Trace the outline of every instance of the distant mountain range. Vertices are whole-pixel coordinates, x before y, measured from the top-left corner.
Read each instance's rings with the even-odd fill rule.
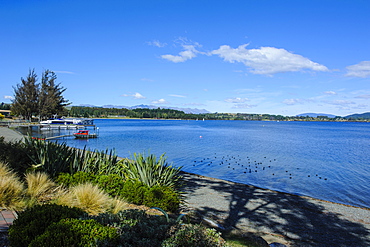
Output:
[[[305,113],[297,115],[298,117],[302,116],[305,117],[307,116],[312,117],[325,116],[329,118],[335,118],[336,116],[331,114],[317,113]],[[353,114],[346,116],[344,116],[344,118],[349,119],[349,118],[356,119],[360,118],[365,119],[370,119],[370,112],[365,112],[367,113],[357,114]]]
[[[96,106],[92,105],[85,104],[79,106],[92,107],[111,108],[123,109],[121,108],[131,109],[144,108],[151,109],[156,109],[160,106],[150,105],[138,105],[130,107],[128,106],[110,105]],[[197,114],[210,113],[210,112],[204,109],[192,108],[185,108],[171,107],[167,107],[163,106],[159,108],[178,110],[190,114]]]

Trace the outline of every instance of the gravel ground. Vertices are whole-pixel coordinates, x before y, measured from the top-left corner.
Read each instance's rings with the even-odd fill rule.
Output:
[[[213,222],[227,229],[236,229],[254,233],[264,239],[269,243],[278,242],[290,246],[354,246],[358,247],[365,246],[370,246],[370,209],[359,208],[283,193],[273,191],[211,178],[204,177],[193,174],[184,174],[186,183],[183,190],[186,196],[186,210],[194,210]]]

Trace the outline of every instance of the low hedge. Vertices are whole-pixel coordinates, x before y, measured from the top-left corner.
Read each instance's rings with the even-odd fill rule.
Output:
[[[9,230],[9,240],[12,247],[21,247],[28,246],[31,242],[33,240],[40,235],[43,234],[46,228],[53,223],[58,222],[62,219],[71,218],[77,218],[85,215],[85,212],[80,209],[76,208],[70,208],[70,207],[53,204],[47,204],[43,205],[37,205],[22,212],[18,213],[18,217],[14,221]]]
[[[46,246],[51,247],[68,247],[73,246],[77,247],[94,246],[99,246],[102,242],[106,245],[114,246],[116,240],[117,241],[119,236],[116,229],[112,227],[104,226],[92,219],[87,220],[73,219],[63,219],[56,223],[51,224],[45,231],[42,235],[40,235],[36,238],[30,243],[29,247],[42,247]]]

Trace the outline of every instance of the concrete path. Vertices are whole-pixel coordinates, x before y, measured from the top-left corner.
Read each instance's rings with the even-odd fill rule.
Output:
[[[18,141],[23,139],[24,138],[22,134],[18,133],[18,132],[8,128],[9,127],[0,127],[0,136],[3,136],[5,141],[10,142]]]

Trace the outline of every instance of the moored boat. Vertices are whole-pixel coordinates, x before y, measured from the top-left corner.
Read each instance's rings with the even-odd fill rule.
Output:
[[[91,133],[87,130],[80,130],[72,135],[75,136],[73,137],[80,139],[96,138],[99,136],[95,133]]]

